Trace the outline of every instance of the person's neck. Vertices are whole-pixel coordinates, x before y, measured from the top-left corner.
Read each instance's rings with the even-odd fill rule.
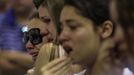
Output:
[[[95,63],[91,63],[93,64],[89,63],[91,64],[85,65],[84,66],[86,70],[86,71],[85,75],[92,75],[92,72],[95,65]],[[94,60],[94,62],[95,62],[95,61]]]

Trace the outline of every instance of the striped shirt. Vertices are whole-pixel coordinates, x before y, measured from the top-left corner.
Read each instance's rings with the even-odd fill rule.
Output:
[[[23,34],[21,30],[22,26],[21,28],[21,24],[20,26],[16,21],[16,19],[14,15],[14,11],[11,9],[12,10],[8,10],[4,15],[4,18],[0,20],[0,49],[3,50],[13,50],[24,51],[25,50],[25,46],[22,40],[23,36]]]

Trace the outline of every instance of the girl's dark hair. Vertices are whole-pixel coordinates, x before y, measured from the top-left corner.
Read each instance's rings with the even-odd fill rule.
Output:
[[[64,4],[64,0],[33,0],[35,5],[37,5],[38,9],[40,5],[41,6],[44,6],[48,9],[53,21],[54,21],[56,29],[57,29],[57,36],[60,32],[60,22],[59,24],[60,14]],[[57,39],[58,39],[58,38],[57,37]]]
[[[109,20],[110,20],[109,7],[109,0],[65,0],[65,5],[69,5],[73,6],[79,10],[76,12],[83,16],[87,18],[92,20],[93,21],[95,25],[101,25],[104,21]]]
[[[63,4],[63,2],[65,1],[61,0],[33,0],[34,4],[38,10],[39,6],[41,6],[41,5],[46,7],[48,9],[51,16],[56,25],[57,32],[59,33],[60,29],[59,25],[59,21],[60,13],[63,7],[64,2]]]
[[[45,0],[33,0],[33,2],[36,8],[38,9],[39,7]]]
[[[46,0],[46,5],[48,9],[53,21],[55,25],[55,27],[57,31],[56,42],[55,40],[56,44],[59,44],[58,35],[59,37],[60,31],[60,21],[59,23],[60,18],[60,14],[64,4],[64,0]]]
[[[122,27],[126,28],[130,26],[134,26],[134,0],[116,0],[117,7],[118,17],[119,15],[118,19],[122,26]]]
[[[57,31],[58,35],[60,32],[60,26],[59,28],[60,24],[60,21],[59,23],[60,18],[60,14],[64,4],[64,0],[48,0],[46,1],[48,9],[55,24]]]

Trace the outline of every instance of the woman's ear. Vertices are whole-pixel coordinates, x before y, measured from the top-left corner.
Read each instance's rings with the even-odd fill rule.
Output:
[[[107,38],[111,36],[113,32],[113,23],[109,20],[105,21],[102,25],[101,30],[101,34],[100,32],[102,39],[103,39]]]

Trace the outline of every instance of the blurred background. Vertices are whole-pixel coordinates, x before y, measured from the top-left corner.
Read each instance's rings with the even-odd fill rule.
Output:
[[[0,75],[25,75],[26,71],[30,68],[31,68],[33,64],[31,56],[26,52],[25,44],[23,42],[23,35],[22,30],[23,26],[26,26],[28,21],[28,18],[32,10],[34,10],[34,6],[32,2],[32,0],[0,0]]]

